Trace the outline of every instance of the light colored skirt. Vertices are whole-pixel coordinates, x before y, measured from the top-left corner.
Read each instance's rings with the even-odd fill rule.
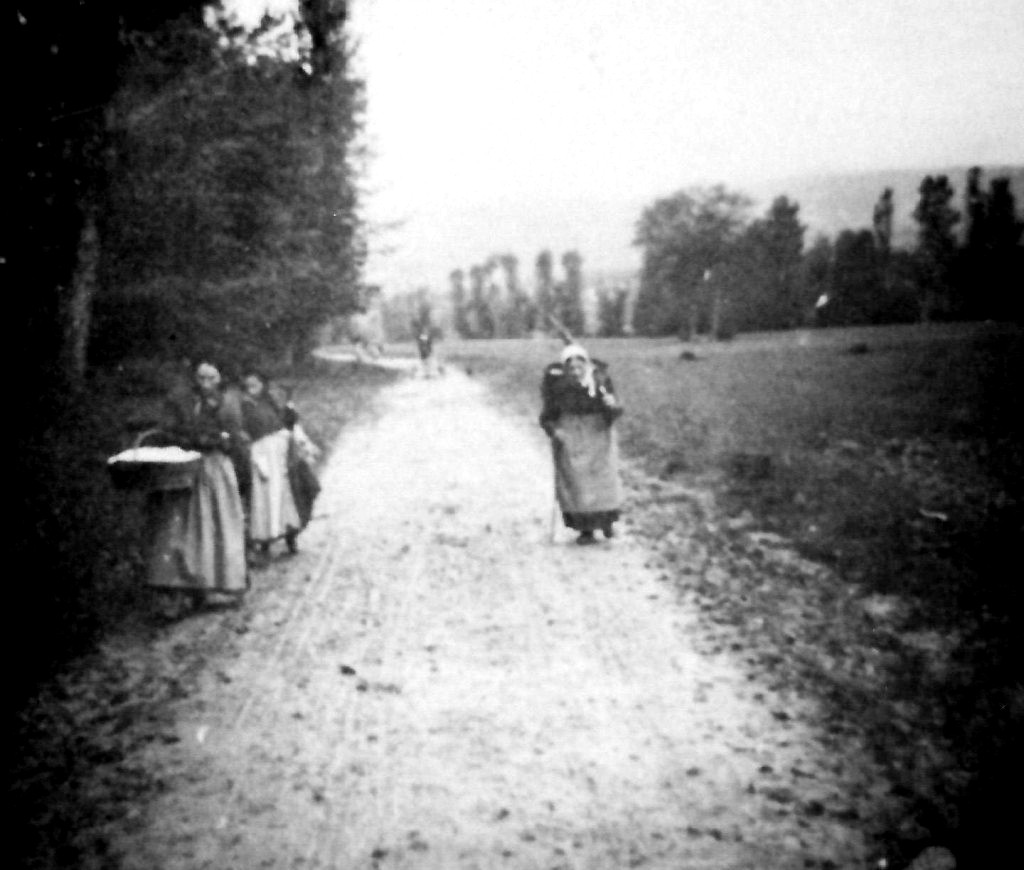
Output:
[[[288,472],[289,434],[288,429],[281,429],[254,442],[251,447],[252,483],[250,504],[249,537],[256,542],[270,542],[283,537],[286,533],[298,531],[302,526],[291,488]]]
[[[563,415],[559,418],[557,427],[562,434],[561,443],[555,444],[554,451],[556,494],[559,506],[563,514],[603,514],[618,511],[622,501],[621,485],[619,481],[617,439],[614,427],[609,425],[602,414]]]
[[[229,457],[219,452],[204,453],[195,487],[191,490],[177,490],[151,493],[148,498],[150,537],[147,582],[152,587],[240,593],[248,587],[245,547],[244,515],[234,468]]]

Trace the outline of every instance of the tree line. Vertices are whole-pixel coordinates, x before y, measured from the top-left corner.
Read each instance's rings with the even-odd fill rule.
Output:
[[[449,274],[448,302],[453,330],[462,338],[518,338],[548,329],[553,318],[576,336],[595,331],[605,334],[621,334],[625,316],[625,290],[603,290],[597,294],[596,324],[588,318],[583,256],[576,250],[564,251],[557,260],[551,249],[538,252],[533,265],[532,282],[524,282],[519,270],[519,258],[513,253],[495,254],[467,269],[455,268]],[[424,288],[413,295],[419,302],[410,299],[405,302],[406,309],[421,303],[430,293]]]
[[[9,69],[17,71],[4,138],[12,221],[3,239],[0,268],[17,337],[18,360],[8,399],[18,414],[14,443],[16,516],[13,532],[16,562],[32,566],[33,582],[15,584],[10,605],[25,627],[25,661],[14,682],[16,694],[61,657],[85,644],[132,595],[144,528],[137,504],[112,497],[104,460],[131,434],[128,426],[148,420],[153,401],[178,376],[180,359],[214,358],[229,374],[243,365],[284,363],[310,348],[315,326],[354,305],[365,245],[356,206],[363,86],[351,73],[346,0],[301,0],[295,17],[265,20],[250,33],[205,0],[20,0],[7,19]]]
[[[836,326],[965,319],[1021,320],[1024,315],[1024,250],[1020,244],[1024,227],[1007,177],[992,178],[986,191],[981,168],[968,171],[962,211],[955,207],[955,190],[946,175],[926,176],[921,182],[915,211],[916,243],[909,251],[893,247],[893,190],[883,189],[870,218],[870,227],[842,230],[834,240],[822,235],[805,248],[805,227],[799,220],[799,204],[779,195],[762,216],[750,219],[751,199],[722,185],[687,189],[655,201],[640,215],[634,242],[642,251],[640,286],[632,322],[639,334],[728,337],[737,332],[782,329],[811,325]]]
[[[968,170],[962,208],[955,207],[956,192],[946,175],[926,176],[921,181],[913,217],[916,227],[914,246],[904,249],[893,245],[894,205],[892,188],[884,188],[863,227],[844,229],[833,238],[820,234],[808,245],[798,202],[779,195],[761,216],[751,216],[752,199],[723,185],[688,188],[651,202],[637,221],[633,243],[643,254],[637,289],[613,285],[596,291],[596,311],[588,317],[582,255],[573,250],[561,255],[562,279],[555,278],[555,257],[545,250],[536,257],[531,291],[523,286],[514,254],[494,255],[468,269],[454,269],[449,276],[448,298],[454,330],[463,338],[521,337],[547,328],[552,314],[574,333],[619,336],[627,334],[729,337],[739,332],[766,331],[808,326],[843,326],[976,319],[1021,320],[1024,316],[1024,251],[1021,244],[1023,226],[1008,177],[994,177],[986,186],[981,168]],[[390,300],[395,327],[422,310],[430,296],[427,288]]]
[[[39,86],[19,93],[12,126],[19,223],[5,266],[16,275],[34,355],[59,387],[80,385],[91,365],[133,357],[195,355],[201,349],[224,357],[294,358],[310,347],[314,326],[352,306],[365,247],[357,209],[356,180],[363,86],[350,72],[346,0],[302,0],[294,19],[265,18],[253,32],[226,18],[218,4],[194,0],[30,3],[19,4],[15,48],[18,64]]]

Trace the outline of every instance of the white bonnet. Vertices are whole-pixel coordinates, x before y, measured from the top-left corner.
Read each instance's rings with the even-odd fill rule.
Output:
[[[563,348],[560,358],[562,363],[566,363],[571,359],[575,357],[581,358],[589,362],[589,355],[583,347],[577,344],[570,344]]]

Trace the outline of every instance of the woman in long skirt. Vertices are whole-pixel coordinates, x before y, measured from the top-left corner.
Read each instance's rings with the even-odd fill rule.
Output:
[[[614,535],[613,524],[619,519],[622,499],[618,468],[617,443],[614,421],[622,414],[606,364],[592,359],[580,345],[570,344],[563,350],[560,363],[550,365],[545,371],[542,386],[543,407],[539,422],[552,441],[555,470],[556,497],[566,526],[579,532],[577,544],[595,543],[595,531],[600,530],[607,539]]]
[[[209,593],[224,594],[238,601],[249,586],[245,553],[244,515],[236,468],[245,458],[245,440],[241,430],[241,412],[237,396],[221,389],[221,374],[213,364],[203,361],[194,368],[195,388],[191,393],[174,395],[167,400],[164,432],[167,442],[202,453],[201,465],[194,486],[189,490],[173,490],[151,493],[148,504],[151,529],[148,581],[155,588],[186,592],[198,606],[207,600]]]
[[[280,406],[269,393],[269,379],[261,371],[249,370],[244,379],[244,394],[242,398],[243,428],[250,441],[251,487],[249,501],[249,539],[261,553],[267,553],[273,542],[284,539],[290,553],[297,553],[297,537],[302,525],[289,478],[289,454],[291,434],[288,427],[298,419],[293,409]]]

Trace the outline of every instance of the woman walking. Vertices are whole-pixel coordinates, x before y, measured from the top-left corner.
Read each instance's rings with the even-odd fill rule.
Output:
[[[600,530],[607,539],[614,535],[613,524],[619,519],[622,498],[618,470],[617,441],[613,423],[622,414],[606,364],[590,358],[586,350],[577,344],[570,344],[562,350],[561,362],[550,365],[545,370],[541,388],[543,404],[539,422],[552,441],[555,472],[556,498],[566,526],[579,532],[577,543],[583,545],[595,543],[595,531]]]
[[[240,600],[248,585],[245,551],[244,516],[236,466],[246,462],[241,412],[237,396],[222,389],[220,371],[212,364],[202,360],[193,368],[194,388],[190,393],[176,393],[166,400],[163,433],[170,443],[202,454],[198,472],[191,490],[156,491],[150,495],[151,548],[148,581],[152,587],[186,592],[197,606],[203,604],[212,592]]]
[[[297,415],[291,406],[281,407],[269,392],[269,378],[260,371],[250,370],[245,375],[242,402],[243,429],[250,442],[250,461],[251,483],[249,500],[249,540],[265,555],[274,541],[283,539],[290,553],[297,553],[297,537],[302,526],[289,478],[290,427],[297,421]]]

